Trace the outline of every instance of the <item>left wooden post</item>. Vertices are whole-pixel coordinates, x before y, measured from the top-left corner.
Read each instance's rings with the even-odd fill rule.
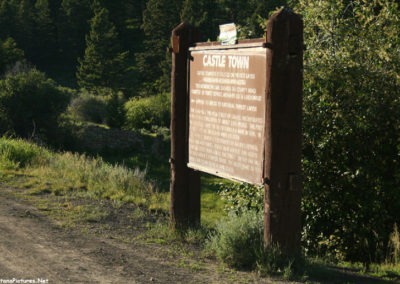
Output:
[[[171,169],[170,192],[171,197],[170,208],[170,217],[172,227],[176,229],[184,229],[188,227],[198,226],[200,223],[200,173],[187,167],[188,157],[188,133],[189,129],[188,110],[189,101],[188,78],[188,63],[189,47],[198,40],[197,33],[192,26],[184,22],[173,29],[171,41],[172,45],[172,63],[171,86],[171,123],[170,127],[171,135],[171,154],[170,163]]]

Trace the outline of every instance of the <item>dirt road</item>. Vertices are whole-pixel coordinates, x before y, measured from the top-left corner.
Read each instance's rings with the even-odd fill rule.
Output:
[[[199,269],[193,269],[181,265],[178,260],[168,256],[168,251],[161,245],[126,243],[114,238],[103,237],[96,234],[84,233],[80,230],[62,228],[54,221],[32,206],[10,194],[10,189],[0,189],[0,281],[16,279],[33,280],[37,283],[235,283],[239,280],[244,283],[254,282],[259,283],[261,279],[252,279],[255,275],[248,277],[238,277],[232,273],[216,272],[217,264],[211,261],[210,265],[205,265]],[[262,282],[266,283],[271,282],[264,279]]]
[[[18,198],[15,192],[23,190],[3,186],[0,182],[0,284],[7,283],[33,283],[37,284],[60,283],[192,283],[276,283],[282,284],[287,282],[269,278],[261,278],[255,273],[234,271],[221,267],[214,259],[196,259],[196,251],[187,253],[177,252],[180,248],[167,245],[159,245],[137,240],[136,236],[141,229],[142,224],[126,217],[133,208],[129,207],[115,210],[108,208],[111,212],[105,220],[88,225],[65,228],[56,218],[47,216],[43,208],[39,210],[22,198]],[[325,268],[324,275],[314,275],[315,281],[308,280],[309,283],[398,283],[360,275],[353,272],[334,268],[329,269]],[[95,208],[105,206],[95,202]],[[43,196],[41,200],[55,197]]]

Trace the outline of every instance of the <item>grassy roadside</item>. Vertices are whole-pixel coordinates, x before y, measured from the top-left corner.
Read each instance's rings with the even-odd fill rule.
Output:
[[[202,223],[206,226],[199,230],[193,230],[182,234],[170,232],[168,225],[168,217],[169,195],[166,188],[160,188],[160,182],[154,182],[153,176],[160,171],[169,171],[158,167],[155,172],[148,172],[157,161],[151,161],[150,166],[134,168],[134,161],[141,161],[142,166],[145,159],[139,155],[125,158],[124,166],[119,165],[116,160],[112,163],[106,162],[103,158],[69,153],[56,153],[21,140],[12,140],[0,138],[0,184],[12,194],[32,204],[45,214],[51,217],[61,226],[67,228],[77,228],[86,233],[108,236],[126,242],[151,242],[168,246],[173,256],[180,259],[180,265],[196,270],[201,270],[206,264],[208,255],[203,249],[203,244],[209,233],[209,229],[214,227],[217,221],[225,215],[222,202],[215,193],[215,184],[221,181],[208,176],[202,176]],[[345,263],[334,264],[321,260],[308,259],[303,275],[294,277],[298,281],[309,283],[395,283],[400,281],[400,267],[391,265],[373,265],[367,273],[361,265]],[[125,166],[130,158],[130,167]],[[228,269],[223,265],[222,270]]]
[[[17,189],[14,193],[19,197],[36,204],[39,209],[57,220],[64,226],[74,226],[89,222],[98,224],[105,220],[113,219],[114,211],[130,209],[127,215],[133,223],[140,223],[142,227],[146,229],[146,235],[139,238],[160,243],[169,243],[182,240],[186,242],[195,243],[204,238],[208,229],[204,228],[198,232],[190,232],[184,236],[171,234],[168,227],[169,193],[165,185],[165,173],[155,178],[160,172],[169,172],[169,168],[163,167],[154,168],[158,160],[143,162],[150,155],[133,153],[130,157],[125,156],[119,159],[117,154],[110,163],[105,161],[111,157],[102,158],[67,152],[63,153],[56,153],[22,140],[13,140],[0,138],[0,182],[4,185]],[[223,202],[216,196],[212,179],[205,178],[202,199],[203,222],[210,229],[224,214],[223,209]],[[151,167],[152,173],[147,172]],[[139,165],[134,168],[135,162]],[[141,219],[146,220],[144,225]]]

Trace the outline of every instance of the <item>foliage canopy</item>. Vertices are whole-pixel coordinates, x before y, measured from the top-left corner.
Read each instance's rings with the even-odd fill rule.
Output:
[[[303,165],[306,182],[303,202],[304,222],[304,239],[307,249],[314,252],[318,251],[333,254],[337,257],[363,262],[380,261],[384,258],[389,234],[394,224],[400,222],[400,157],[399,153],[400,149],[400,53],[400,16],[398,6],[394,1],[316,1],[300,0],[298,6],[304,17],[307,49],[305,54],[304,107],[304,158]]]
[[[15,134],[20,137],[29,138],[38,134],[43,139],[49,138],[54,132],[57,127],[57,121],[58,117],[65,109],[69,101],[69,95],[57,86],[53,80],[47,78],[45,74],[33,69],[26,72],[19,73],[15,75],[6,77],[5,79],[0,81],[0,134]]]

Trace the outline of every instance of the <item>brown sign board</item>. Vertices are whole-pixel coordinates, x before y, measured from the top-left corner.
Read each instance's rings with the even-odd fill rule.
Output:
[[[189,106],[188,167],[222,177],[261,185],[263,181],[265,133],[265,122],[266,104],[265,100],[266,88],[266,48],[259,42],[226,46],[201,46],[190,48],[189,81]]]
[[[173,227],[181,229],[200,224],[200,186],[200,171],[231,179],[264,185],[264,242],[267,247],[276,243],[282,248],[283,252],[295,255],[300,252],[301,226],[301,147],[303,45],[303,23],[300,16],[285,7],[271,15],[268,21],[265,39],[245,40],[233,45],[222,45],[218,43],[198,43],[199,31],[188,23],[182,23],[172,31],[171,114],[171,182],[170,186],[171,198],[170,214]]]

